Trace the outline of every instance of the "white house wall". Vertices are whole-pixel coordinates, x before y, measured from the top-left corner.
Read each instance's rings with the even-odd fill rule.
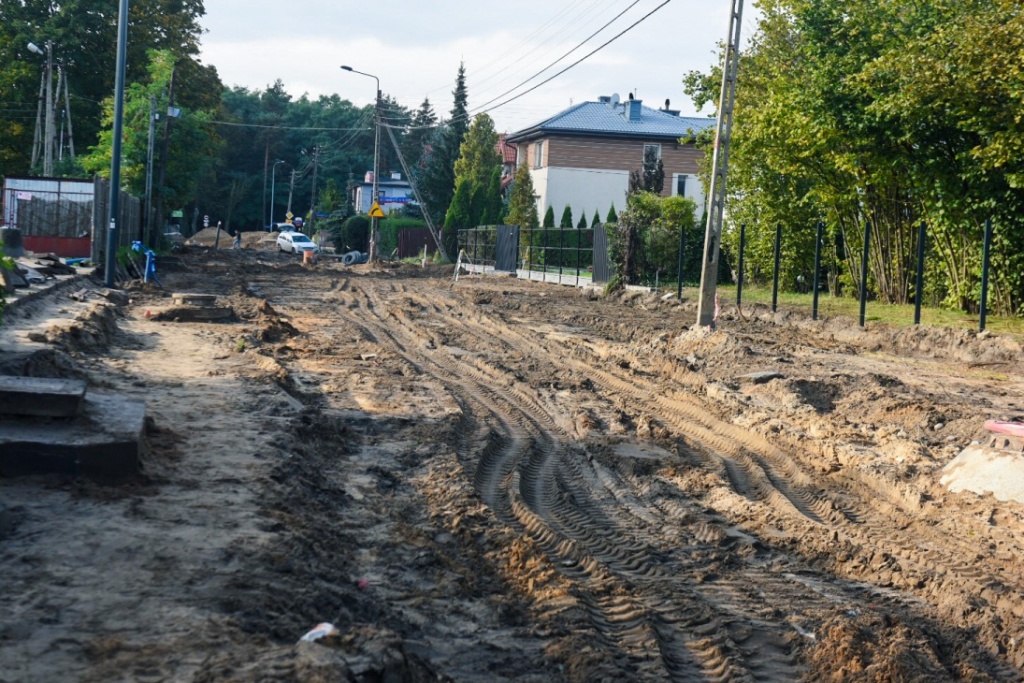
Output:
[[[557,225],[567,204],[571,207],[574,226],[579,222],[581,215],[586,216],[588,226],[596,211],[603,222],[613,204],[618,214],[626,207],[626,194],[628,189],[629,175],[627,171],[556,167],[531,170],[533,184],[538,195],[538,214],[542,221],[549,205],[553,208]]]

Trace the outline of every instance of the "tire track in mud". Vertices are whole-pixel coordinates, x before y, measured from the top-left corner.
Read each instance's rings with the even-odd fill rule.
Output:
[[[525,335],[435,285],[432,297],[404,285],[352,279],[332,285],[329,304],[340,301],[343,323],[361,330],[362,337],[393,348],[415,371],[444,385],[463,410],[454,431],[456,449],[482,498],[500,518],[531,536],[573,586],[572,591],[605,649],[625,655],[631,678],[686,680],[790,680],[800,677],[803,626],[813,632],[813,614],[826,613],[838,603],[860,607],[878,599],[839,582],[826,581],[830,590],[808,595],[805,582],[729,562],[732,554],[756,542],[700,506],[681,503],[679,487],[670,481],[628,479],[588,459],[586,450],[569,444],[573,424],[568,415],[504,364],[493,362],[496,347],[531,357],[526,372],[546,366],[581,371],[607,396],[619,396],[666,421],[672,430],[701,445],[692,452],[742,496],[772,507],[801,532],[828,538],[839,527],[844,540],[859,532],[860,518],[874,519],[874,507],[837,503],[802,471],[795,457],[760,435],[717,420],[692,396],[668,393],[643,375],[594,366],[592,349],[559,341],[556,347]],[[462,338],[475,353],[455,352]],[[889,546],[880,539],[869,539],[880,551]],[[762,596],[751,595],[750,585],[762,587]],[[675,547],[664,530],[675,529]]]
[[[978,563],[966,560],[977,551],[963,542],[963,553],[949,552],[949,538],[939,530],[940,539],[920,539],[918,528],[913,539],[893,534],[893,520],[886,510],[879,510],[876,501],[863,500],[863,491],[851,485],[843,487],[844,503],[813,485],[813,479],[799,468],[796,458],[763,437],[712,417],[696,398],[687,395],[658,393],[662,389],[639,376],[623,379],[602,368],[576,360],[572,353],[549,351],[545,345],[507,325],[489,325],[489,331],[520,350],[527,349],[536,356],[546,355],[551,362],[570,363],[607,391],[624,395],[666,421],[675,431],[705,446],[693,452],[706,466],[741,495],[770,504],[775,510],[796,512],[819,528],[803,532],[829,535],[821,542],[844,543],[861,548],[860,554],[869,558],[883,558],[877,569],[853,575],[867,579],[879,574],[895,577],[908,573],[916,579],[904,581],[906,586],[930,598],[937,607],[950,592],[964,592],[985,597],[995,612],[1013,621],[1023,617],[1022,609],[1005,600],[1007,608],[999,608],[1000,596],[1009,590],[1021,591],[1024,584],[1000,573],[996,576],[980,569]],[[853,506],[844,501],[852,498],[861,502]],[[928,587],[920,577],[931,577]]]
[[[715,615],[716,607],[696,593],[682,590],[687,578],[668,576],[662,567],[667,554],[654,548],[654,536],[623,544],[622,530],[637,528],[635,515],[623,521],[619,508],[592,500],[578,460],[569,451],[565,436],[538,398],[514,386],[507,392],[491,393],[495,376],[426,344],[424,336],[436,347],[438,342],[399,306],[393,306],[377,320],[406,351],[415,346],[442,369],[430,373],[458,393],[451,380],[464,388],[473,383],[469,394],[485,403],[492,416],[509,415],[511,420],[532,430],[529,450],[493,458],[494,453],[507,452],[497,439],[483,440],[476,480],[502,484],[517,522],[534,538],[560,570],[572,579],[593,626],[608,646],[623,649],[637,664],[637,674],[656,678],[667,674],[674,680],[750,680],[759,671],[771,671],[771,678],[796,678],[800,669],[789,641],[792,632],[766,622],[755,627],[744,609],[732,615]],[[750,652],[740,650],[729,636],[730,624],[743,622],[742,632],[760,631],[757,640],[766,645]],[[372,303],[373,295],[365,291],[364,311],[386,308]],[[431,303],[431,313],[452,315]],[[405,333],[398,332],[389,324],[393,319]],[[485,500],[494,494],[480,491]]]

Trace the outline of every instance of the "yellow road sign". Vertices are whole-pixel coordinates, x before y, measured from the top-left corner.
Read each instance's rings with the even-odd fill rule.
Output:
[[[370,217],[380,218],[384,218],[385,214],[380,206],[378,202],[374,201],[368,213]]]

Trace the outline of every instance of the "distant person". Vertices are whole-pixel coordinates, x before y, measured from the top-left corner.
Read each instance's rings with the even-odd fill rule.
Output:
[[[234,240],[232,246],[233,249],[242,249],[242,233],[240,229],[235,231]]]

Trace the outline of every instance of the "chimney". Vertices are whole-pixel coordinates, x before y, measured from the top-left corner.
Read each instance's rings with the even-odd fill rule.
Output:
[[[639,121],[641,118],[642,104],[642,100],[634,99],[631,98],[628,102],[627,116],[629,121]]]

